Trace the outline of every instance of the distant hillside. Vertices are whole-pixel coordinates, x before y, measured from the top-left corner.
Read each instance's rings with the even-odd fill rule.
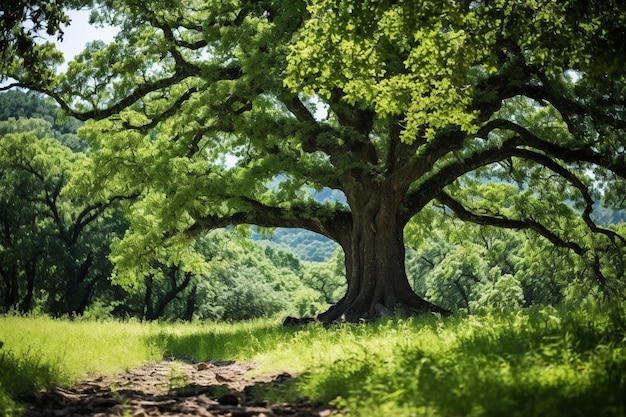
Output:
[[[302,229],[295,229],[277,228],[269,237],[259,233],[253,227],[253,232],[252,239],[262,245],[267,245],[275,248],[292,252],[295,256],[304,261],[309,261],[322,262],[331,258],[338,246],[336,243],[321,235]]]
[[[59,106],[48,102],[43,95],[30,92],[24,92],[20,90],[10,90],[0,94],[0,121],[8,120],[10,118],[38,118],[43,119],[51,123],[53,129],[61,134],[75,134],[77,130],[83,123],[73,118],[68,117],[63,124],[59,124]]]
[[[17,126],[25,119],[40,119],[48,123],[49,127],[46,132],[46,136],[52,138],[56,139],[69,148],[76,152],[84,152],[87,148],[87,142],[77,136],[77,131],[83,123],[71,117],[64,118],[60,118],[60,106],[46,101],[43,95],[30,92],[25,92],[18,90],[11,90],[0,94],[0,121],[7,121],[13,119],[18,123]],[[9,131],[6,130],[1,133],[5,134]]]
[[[334,254],[338,246],[335,242],[319,234],[303,229],[296,229],[278,228],[269,236],[258,232],[258,228],[252,227],[252,239],[260,244],[291,252],[301,260],[306,261],[322,262],[331,258]],[[315,200],[321,203],[337,201],[346,204],[346,198],[342,191],[325,188],[321,191],[316,191],[313,189],[307,188]],[[275,178],[271,187],[284,180],[284,175],[280,175]]]

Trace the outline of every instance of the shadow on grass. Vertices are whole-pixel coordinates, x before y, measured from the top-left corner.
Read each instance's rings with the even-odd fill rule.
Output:
[[[349,357],[336,362],[327,368],[303,375],[300,381],[304,393],[314,394],[323,401],[333,401],[352,410],[375,410],[373,414],[416,415],[533,416],[626,416],[626,344],[619,326],[602,316],[589,314],[574,316],[562,312],[549,317],[531,311],[516,315],[448,321],[444,326],[452,326],[455,331],[455,343],[436,349],[423,349],[418,342],[395,347],[392,355],[373,354]]]
[[[31,392],[46,386],[50,383],[57,383],[62,372],[58,367],[50,363],[44,363],[36,359],[30,358],[19,358],[9,351],[0,351],[0,383],[11,396],[19,396],[25,393]]]
[[[596,416],[618,417],[626,415],[626,360],[605,358],[591,361],[579,376],[576,369],[565,370],[560,366],[524,370],[512,368],[511,364],[500,358],[475,357],[463,360],[458,357],[444,358],[423,357],[418,354],[392,366],[397,369],[384,371],[369,362],[347,362],[319,374],[303,375],[306,392],[315,392],[320,400],[327,401],[352,410],[370,410],[375,415],[441,415],[458,416],[467,415],[491,417],[510,416],[543,416],[547,417]]]
[[[249,359],[256,355],[274,350],[282,343],[288,343],[293,334],[298,331],[298,328],[288,328],[275,324],[265,322],[263,323],[255,323],[235,324],[231,326],[221,326],[200,331],[196,330],[189,333],[163,331],[146,339],[146,343],[162,351],[165,359],[178,359],[194,361],[210,361],[243,360]]]
[[[18,357],[10,351],[0,349],[0,415],[7,416],[20,416],[23,408],[19,402],[35,391],[60,382],[59,375],[62,375],[61,369],[53,364],[43,362],[37,358],[27,357]]]

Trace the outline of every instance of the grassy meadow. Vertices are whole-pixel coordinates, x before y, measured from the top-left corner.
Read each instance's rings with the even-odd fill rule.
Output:
[[[0,415],[19,415],[21,395],[51,386],[68,386],[87,375],[113,373],[165,358],[189,359],[197,361],[220,360],[254,361],[259,367],[256,372],[284,370],[299,375],[292,384],[279,390],[258,387],[274,400],[293,400],[303,397],[331,402],[350,416],[626,416],[626,305],[589,304],[576,307],[536,308],[511,312],[442,318],[431,316],[408,319],[397,318],[366,325],[338,325],[327,328],[317,325],[298,328],[284,328],[276,321],[264,320],[236,323],[159,324],[55,320],[47,318],[0,317]]]

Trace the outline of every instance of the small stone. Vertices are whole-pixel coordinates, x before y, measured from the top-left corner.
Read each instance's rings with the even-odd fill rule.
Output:
[[[210,368],[210,365],[204,362],[201,362],[195,365],[195,366],[198,371],[201,371],[206,370]]]

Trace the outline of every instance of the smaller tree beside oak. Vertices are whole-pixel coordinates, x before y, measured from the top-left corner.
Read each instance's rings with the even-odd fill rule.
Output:
[[[1,312],[16,311],[27,314],[40,303],[40,310],[57,316],[82,314],[97,291],[108,286],[112,266],[108,258],[110,242],[125,226],[121,212],[116,209],[116,199],[106,203],[89,203],[79,195],[73,195],[67,184],[73,175],[83,176],[89,174],[81,170],[88,159],[81,153],[75,153],[55,139],[49,122],[41,119],[10,119],[0,122],[0,276]]]

